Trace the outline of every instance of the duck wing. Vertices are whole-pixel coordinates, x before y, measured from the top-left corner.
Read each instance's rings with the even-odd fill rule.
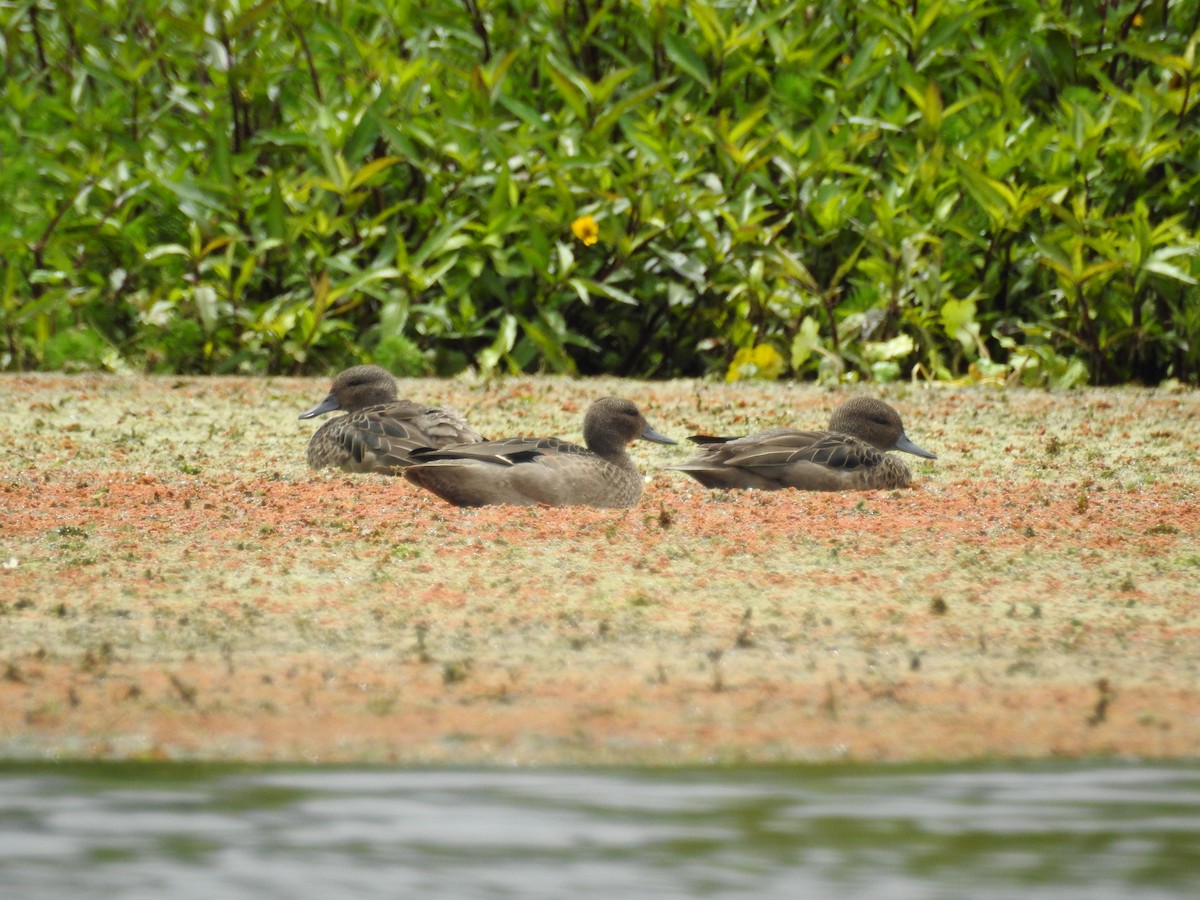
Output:
[[[415,450],[412,454],[413,462],[420,464],[436,460],[473,460],[503,466],[512,466],[533,461],[543,457],[569,456],[590,453],[586,448],[555,438],[516,437],[507,439],[452,445],[438,448],[426,447]]]
[[[342,467],[349,471],[372,472],[388,472],[414,464],[413,451],[422,448],[482,441],[458,414],[445,409],[426,407],[407,400],[360,409],[331,420],[314,439],[324,455],[332,459],[340,459]]]
[[[889,466],[884,453],[852,437],[834,432],[775,429],[737,438],[698,436],[691,439],[700,444],[700,452],[690,460],[667,468],[685,472],[708,488],[774,490],[789,488],[823,491],[865,488],[879,471]]]
[[[879,466],[885,457],[883,452],[853,437],[835,432],[776,429],[739,438],[703,439],[699,441],[702,451],[698,458],[717,465],[753,468],[776,468],[806,463],[837,470],[851,470]]]

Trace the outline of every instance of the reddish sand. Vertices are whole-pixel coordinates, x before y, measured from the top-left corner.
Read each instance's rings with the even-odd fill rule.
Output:
[[[656,470],[689,451],[640,443],[631,451],[652,478],[634,510],[494,508],[460,511],[398,479],[306,471],[302,451],[315,425],[295,418],[324,395],[324,380],[6,376],[0,467],[0,755],[9,758],[188,758],[249,760],[669,763],[739,760],[947,760],[1106,754],[1193,758],[1200,750],[1200,464],[1200,396],[1192,392],[1093,391],[1068,394],[909,386],[884,392],[904,415],[910,438],[940,454],[934,463],[908,458],[918,476],[913,490],[838,494],[708,492],[681,474]],[[678,438],[697,431],[737,433],[778,424],[818,425],[847,393],[810,387],[526,379],[477,386],[460,382],[402,382],[403,395],[458,405],[484,433],[554,433],[578,440],[578,416],[590,398],[614,392],[638,401],[655,427]]]

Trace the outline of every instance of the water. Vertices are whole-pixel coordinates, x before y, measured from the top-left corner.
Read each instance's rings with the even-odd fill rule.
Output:
[[[1115,898],[1200,897],[1200,767],[1078,764],[941,770],[818,768],[666,770],[230,770],[164,766],[12,767],[0,769],[0,897],[6,898],[376,898],[796,898]]]

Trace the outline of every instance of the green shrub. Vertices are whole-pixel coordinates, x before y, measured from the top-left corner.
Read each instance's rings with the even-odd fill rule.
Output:
[[[768,377],[996,379],[1043,384],[1198,378],[1200,324],[1196,298],[1200,133],[1196,105],[1199,0],[1044,3],[1031,0],[833,0],[825,5],[717,0],[388,2],[195,4],[165,0],[155,7],[84,0],[17,4],[4,11],[0,207],[2,368],[133,365],[172,371],[324,371],[373,358],[404,374],[531,370],[659,376],[736,372],[755,347],[774,346],[780,362]]]

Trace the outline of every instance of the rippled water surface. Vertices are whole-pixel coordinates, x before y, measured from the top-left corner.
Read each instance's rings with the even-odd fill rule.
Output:
[[[420,897],[425,898],[755,897],[1016,898],[1200,897],[1200,767],[1065,765],[941,770],[890,769],[518,770],[199,770],[175,766],[110,766],[0,769],[0,898]]]

